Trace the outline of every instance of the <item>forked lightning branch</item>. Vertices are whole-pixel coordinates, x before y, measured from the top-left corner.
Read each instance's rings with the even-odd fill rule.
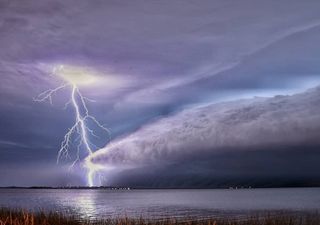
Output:
[[[90,141],[93,137],[97,138],[100,137],[96,134],[97,130],[90,128],[89,123],[95,125],[95,128],[105,132],[107,138],[109,135],[109,130],[97,120],[94,116],[90,115],[87,105],[88,98],[82,95],[79,89],[79,86],[88,85],[95,83],[97,78],[91,75],[87,71],[80,68],[67,66],[59,66],[54,68],[54,75],[60,76],[64,81],[62,85],[56,88],[47,90],[39,94],[34,100],[40,102],[48,101],[52,104],[53,95],[59,91],[66,88],[70,88],[71,92],[70,98],[66,105],[66,107],[71,104],[75,113],[75,120],[73,126],[69,128],[68,132],[65,135],[58,152],[57,163],[62,159],[72,159],[70,152],[74,149],[76,157],[72,160],[71,168],[78,163],[82,162],[81,155],[83,150],[86,156],[90,156],[100,148]],[[89,157],[83,163],[87,170],[87,182],[89,186],[94,186],[95,174],[101,167],[90,162]],[[76,147],[73,148],[74,143],[76,143]]]

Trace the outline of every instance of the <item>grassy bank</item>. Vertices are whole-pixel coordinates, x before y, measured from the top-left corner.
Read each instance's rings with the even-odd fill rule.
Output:
[[[320,214],[315,213],[313,214],[308,214],[290,215],[282,214],[275,216],[248,217],[247,219],[241,221],[232,219],[213,219],[215,218],[200,220],[195,218],[184,221],[178,221],[174,219],[169,219],[158,221],[153,220],[137,219],[122,218],[91,221],[80,220],[77,216],[71,215],[67,215],[56,213],[43,213],[45,212],[33,213],[25,212],[21,210],[16,210],[14,211],[6,209],[0,209],[0,225],[178,225],[182,224],[187,225],[320,225]]]

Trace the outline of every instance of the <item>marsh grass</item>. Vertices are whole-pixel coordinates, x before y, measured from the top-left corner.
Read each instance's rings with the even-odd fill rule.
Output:
[[[194,218],[185,218],[184,220],[171,218],[160,220],[154,220],[139,218],[140,219],[122,218],[112,218],[101,220],[86,220],[74,215],[70,215],[53,212],[48,213],[40,212],[34,213],[21,210],[0,209],[0,225],[320,225],[320,215],[317,213],[286,214],[284,213],[276,215],[252,216],[240,219],[229,218],[208,218],[204,219]]]

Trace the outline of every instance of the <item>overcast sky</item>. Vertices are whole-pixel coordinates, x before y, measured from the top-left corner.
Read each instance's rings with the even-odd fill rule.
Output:
[[[133,175],[139,182],[126,184],[137,185],[166,186],[167,168],[175,168],[177,172],[174,176],[177,182],[171,185],[183,186],[185,180],[196,179],[190,185],[205,185],[226,174],[230,177],[308,177],[319,177],[319,168],[303,166],[318,154],[319,144],[315,137],[320,128],[319,119],[318,90],[299,96],[286,97],[284,103],[277,99],[262,99],[244,101],[238,99],[282,95],[292,95],[320,85],[319,47],[320,33],[320,2],[316,0],[248,0],[156,1],[138,0],[134,1],[36,0],[27,1],[15,0],[1,0],[0,8],[0,185],[51,185],[86,184],[83,172],[68,171],[69,160],[56,165],[56,156],[64,136],[75,120],[73,107],[63,108],[70,97],[70,89],[65,89],[53,96],[53,104],[34,102],[33,98],[43,91],[59,86],[63,81],[51,72],[56,66],[67,65],[79,68],[88,68],[104,80],[97,85],[81,87],[82,94],[95,101],[88,102],[88,108],[93,115],[110,129],[112,142],[108,144],[108,136],[95,141],[101,157],[99,163],[110,163],[118,168],[115,173],[106,172],[106,184],[124,184],[128,173],[124,170],[131,168]],[[154,142],[168,141],[166,132],[175,129],[184,131],[180,135],[170,134],[171,141],[188,139],[188,148],[168,142],[173,152],[164,150]],[[183,154],[203,154],[204,158],[216,159],[211,152],[219,144],[223,164],[216,168],[208,165],[216,162],[199,158],[195,163]],[[128,165],[101,155],[119,143],[124,146],[113,153],[115,158],[126,159],[127,151],[138,156]],[[301,174],[289,169],[305,151],[311,152],[301,162]],[[201,109],[208,110],[204,115],[210,118],[199,129],[193,129],[201,115]],[[235,113],[235,118],[240,120],[239,124],[252,123],[239,126],[230,122],[231,112],[237,109],[243,114]],[[160,152],[152,156],[158,162],[151,165],[143,164],[150,156],[149,152]],[[286,129],[296,131],[288,134],[280,129],[287,114],[292,115],[286,122]],[[281,152],[281,162],[275,170],[271,165],[278,156],[277,149]],[[216,124],[229,123],[217,133],[221,138],[215,139]],[[141,175],[142,164],[156,173]],[[138,141],[134,149],[126,149],[130,142],[132,137]],[[256,168],[262,158],[269,159],[262,169]],[[278,107],[285,106],[279,113],[274,113],[273,100]],[[247,169],[248,164],[246,155],[250,153],[253,164]],[[238,140],[235,131],[247,134]],[[255,120],[256,112],[267,116]],[[258,172],[253,175],[248,173],[252,168]],[[162,174],[163,179],[158,180],[155,174]],[[249,103],[253,111],[246,112]],[[188,127],[189,121],[194,121],[192,128]],[[263,130],[264,124],[269,124],[270,128]],[[186,161],[189,167],[178,165]],[[265,121],[275,121],[272,126]],[[220,143],[231,143],[227,147]],[[168,159],[172,159],[172,164],[168,165]],[[267,143],[258,142],[271,139]],[[148,152],[143,151],[146,144]],[[286,153],[292,149],[294,154]],[[252,139],[257,141],[253,146]]]

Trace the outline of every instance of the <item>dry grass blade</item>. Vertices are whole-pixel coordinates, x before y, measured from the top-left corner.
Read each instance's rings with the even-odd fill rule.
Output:
[[[102,220],[94,220],[96,221],[82,219],[74,215],[63,215],[65,214],[51,212],[51,213],[40,212],[34,213],[18,210],[0,209],[0,225],[320,225],[320,214],[314,213],[294,215],[282,214],[274,216],[261,216],[249,217],[244,220],[237,220],[230,218],[218,219],[212,218],[200,220],[196,218],[183,221],[178,220],[174,218],[170,218],[163,220],[150,220],[142,218],[136,219],[126,218],[128,217],[120,218],[109,218]]]

